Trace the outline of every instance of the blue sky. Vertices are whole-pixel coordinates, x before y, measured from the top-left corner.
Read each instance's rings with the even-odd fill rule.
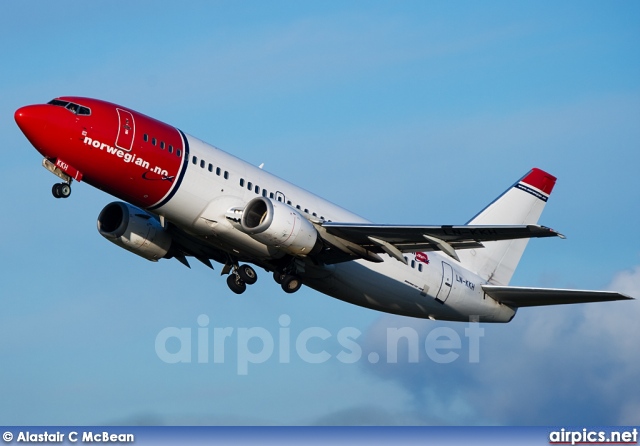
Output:
[[[470,364],[466,325],[400,318],[345,304],[307,289],[286,296],[266,273],[244,296],[232,296],[220,274],[195,263],[190,271],[174,260],[150,263],[108,243],[96,232],[96,216],[113,197],[79,183],[68,200],[54,200],[49,190],[56,179],[40,167],[40,157],[16,127],[12,114],[18,107],[64,95],[83,95],[117,102],[167,122],[240,157],[379,223],[452,224],[465,222],[532,167],[541,167],[559,178],[540,222],[567,235],[567,240],[533,240],[511,283],[519,285],[619,290],[640,298],[640,176],[640,5],[636,2],[540,2],[522,3],[376,2],[41,2],[23,1],[0,3],[0,130],[4,139],[2,173],[0,333],[0,424],[498,424],[640,424],[639,304],[630,302],[521,310],[509,325],[483,325],[479,362]],[[423,344],[435,329],[453,330],[461,340],[458,359],[448,364],[435,363],[422,350],[415,364],[402,352],[396,364],[367,361],[368,351],[383,352],[387,327],[414,329]],[[315,365],[292,353],[289,363],[280,361],[277,348],[285,327],[292,339],[313,326],[329,331],[330,339],[309,343],[313,352],[327,351],[332,359]],[[258,327],[275,339],[275,353],[262,364],[250,364],[247,375],[238,375],[238,333]],[[223,363],[197,363],[198,316],[208,316],[207,330],[230,327],[234,329]],[[192,330],[192,362],[168,365],[155,352],[156,336],[170,326]],[[339,331],[357,329],[364,357],[352,365],[339,362]],[[262,343],[255,339],[248,347],[259,352]]]

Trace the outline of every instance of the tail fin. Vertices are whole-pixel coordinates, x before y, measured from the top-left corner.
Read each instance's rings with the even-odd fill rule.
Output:
[[[472,219],[467,224],[472,225],[525,225],[537,223],[556,181],[555,177],[539,169],[534,168]],[[526,247],[528,239],[485,242],[485,247],[473,250],[459,250],[458,254],[463,265],[495,285],[508,285]]]

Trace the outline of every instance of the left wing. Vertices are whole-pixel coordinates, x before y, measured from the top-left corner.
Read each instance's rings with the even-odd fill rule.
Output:
[[[497,226],[450,225],[436,226],[414,226],[404,225],[400,226],[369,224],[324,222],[320,225],[324,231],[323,238],[330,243],[336,245],[328,235],[336,237],[341,241],[348,242],[347,249],[364,258],[368,256],[356,252],[352,245],[356,245],[367,253],[386,253],[402,262],[406,262],[402,255],[403,252],[418,252],[440,250],[459,261],[455,249],[483,248],[482,242],[490,241],[558,236],[564,238],[561,234],[547,227],[535,225]],[[369,259],[375,261],[375,255]]]
[[[592,291],[582,290],[538,288],[505,286],[482,285],[484,292],[489,296],[498,302],[513,307],[526,307],[581,303],[614,301],[619,300],[633,300],[633,298],[617,292],[605,291]]]

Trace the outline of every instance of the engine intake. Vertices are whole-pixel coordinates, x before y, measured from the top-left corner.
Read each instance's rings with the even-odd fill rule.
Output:
[[[275,202],[263,197],[256,197],[247,204],[242,214],[241,223],[242,230],[256,240],[267,245],[281,249],[293,255],[305,256],[315,251],[319,244],[318,234],[313,224],[292,207],[279,202]]]
[[[155,217],[136,207],[123,202],[111,202],[100,212],[97,222],[98,230],[102,236],[113,243],[150,261],[156,261],[166,256],[170,249],[172,241],[170,234],[166,231]]]

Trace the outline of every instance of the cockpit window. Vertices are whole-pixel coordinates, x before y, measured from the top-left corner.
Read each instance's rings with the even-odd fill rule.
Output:
[[[54,99],[48,103],[49,105],[60,106],[65,108],[75,114],[80,115],[85,115],[87,116],[91,114],[91,110],[89,108],[67,101],[60,100]]]
[[[66,107],[69,103],[68,101],[64,101],[56,99],[53,99],[47,104],[52,105]]]
[[[69,110],[76,114],[78,114],[79,105],[72,103],[70,103],[65,107]]]

